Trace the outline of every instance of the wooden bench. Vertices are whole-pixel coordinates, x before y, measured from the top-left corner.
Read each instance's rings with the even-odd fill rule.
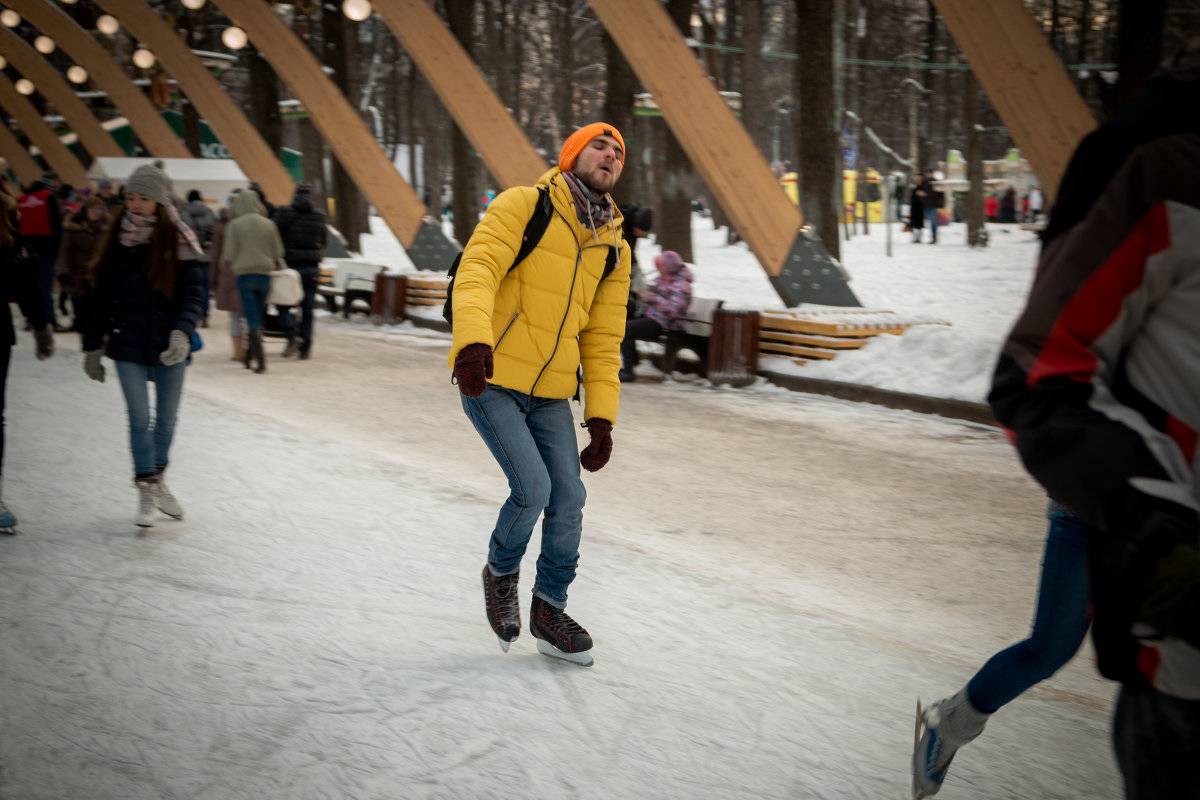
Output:
[[[854,308],[804,311],[797,309],[761,311],[759,315],[759,355],[769,357],[785,357],[800,365],[816,360],[834,359],[839,353],[864,347],[871,338],[880,334],[901,334],[918,324],[949,325],[943,320],[921,317],[906,318],[889,311],[877,311]]]

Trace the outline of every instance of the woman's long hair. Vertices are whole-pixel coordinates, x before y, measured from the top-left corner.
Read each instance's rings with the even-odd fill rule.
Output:
[[[173,298],[178,269],[177,250],[177,226],[160,203],[156,208],[154,230],[150,240],[148,256],[143,268],[151,288],[168,298]],[[117,205],[108,216],[107,227],[97,245],[96,254],[89,268],[89,285],[95,287],[99,282],[101,277],[114,267],[116,260],[116,251],[120,241],[121,220],[125,212],[124,205]]]
[[[20,217],[17,191],[7,176],[3,176],[0,180],[0,223],[0,249],[11,249],[17,241],[16,235],[19,231],[19,221]]]

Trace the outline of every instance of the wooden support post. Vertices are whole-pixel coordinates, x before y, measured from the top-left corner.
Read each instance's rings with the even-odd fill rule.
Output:
[[[11,66],[33,82],[41,94],[53,104],[79,138],[80,143],[92,157],[121,157],[126,155],[120,145],[101,125],[98,119],[76,95],[74,90],[45,59],[24,40],[7,27],[0,26],[0,54],[6,58]]]
[[[532,185],[548,168],[470,58],[431,6],[424,0],[375,0],[374,8],[417,65],[459,127],[503,188],[521,185]]]
[[[317,129],[419,268],[444,270],[457,250],[433,220],[423,223],[426,208],[412,188],[405,182],[357,113],[326,74],[308,48],[280,19],[271,5],[263,0],[212,0],[234,22],[245,30],[256,47],[305,107]]]
[[[1039,28],[1020,0],[932,0],[1017,145],[1029,161],[1048,200],[1052,201],[1070,158],[1080,140],[1096,126],[1096,122]]]
[[[277,205],[286,205],[292,201],[295,185],[290,175],[262,137],[186,43],[148,6],[140,0],[96,0],[97,4],[118,18],[128,31],[150,49],[207,122],[248,178],[261,186],[269,201]]]
[[[87,69],[94,83],[104,90],[129,121],[132,129],[146,149],[155,157],[168,158],[189,158],[191,154],[158,113],[143,92],[135,86],[103,48],[55,3],[44,0],[7,0],[6,5],[15,10],[31,24],[50,37],[80,65]]]
[[[736,228],[769,275],[778,276],[804,219],[797,208],[793,206],[737,118],[733,115],[658,0],[591,0],[591,5],[646,88],[650,91],[670,128]]]
[[[0,75],[0,106],[15,118],[31,142],[39,148],[44,162],[48,168],[56,170],[63,182],[76,186],[86,186],[86,171],[81,163],[61,141],[58,135],[42,118],[40,114],[28,99],[17,92],[13,83],[6,77]]]
[[[0,155],[6,160],[8,168],[13,171],[23,188],[38,179],[43,171],[7,127],[0,124]]]
[[[593,9],[655,100],[668,125],[713,194],[768,275],[774,288],[788,306],[809,302],[831,305],[861,305],[846,283],[846,276],[820,243],[802,232],[803,216],[788,198],[738,119],[734,116],[658,0],[589,0]]]

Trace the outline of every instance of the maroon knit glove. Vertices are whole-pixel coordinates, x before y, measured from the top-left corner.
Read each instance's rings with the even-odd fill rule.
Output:
[[[608,463],[612,450],[612,422],[599,418],[590,418],[584,425],[592,439],[580,454],[580,462],[584,469],[590,472],[598,471]]]
[[[487,379],[493,377],[493,355],[491,346],[481,343],[474,343],[463,348],[457,355],[454,362],[453,375],[456,379],[461,393],[468,398],[477,398],[487,389]]]

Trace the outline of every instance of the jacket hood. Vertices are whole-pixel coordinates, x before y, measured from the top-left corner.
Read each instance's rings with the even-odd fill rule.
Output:
[[[297,192],[292,200],[291,207],[297,212],[302,214],[311,212],[314,208],[309,194]]]
[[[263,213],[264,209],[255,192],[247,190],[244,190],[236,195],[233,200],[231,205],[233,218],[236,218],[251,213]]]

